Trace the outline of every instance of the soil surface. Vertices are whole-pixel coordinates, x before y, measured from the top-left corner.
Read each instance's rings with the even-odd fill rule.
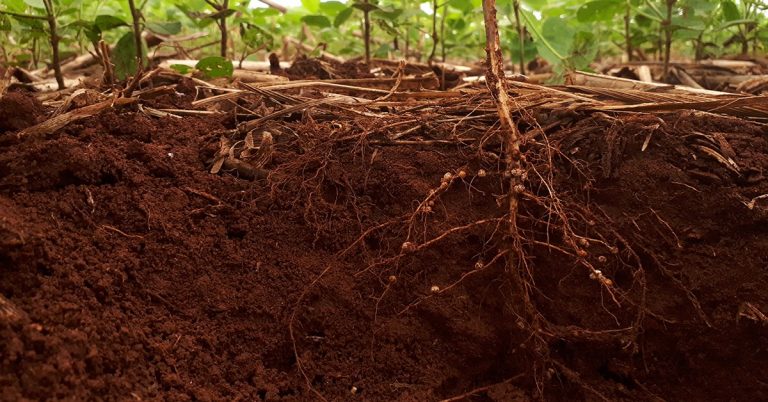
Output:
[[[639,118],[611,131],[594,118],[575,123],[575,130],[552,133],[550,139],[591,178],[584,181],[564,159],[555,161],[555,180],[562,196],[604,216],[613,232],[633,245],[644,268],[646,311],[634,343],[609,335],[627,320],[605,289],[570,258],[544,248],[530,251],[535,305],[552,324],[609,329],[593,336],[563,337],[549,344],[548,357],[562,366],[540,366],[509,305],[512,289],[503,263],[494,264],[432,298],[431,286],[446,287],[497,252],[486,243],[493,235],[493,226],[468,230],[395,262],[370,265],[377,257],[399,252],[405,226],[392,224],[355,243],[366,230],[412,212],[445,173],[465,169],[469,177],[451,186],[434,206],[428,232],[432,234],[504,213],[492,194],[502,194],[498,178],[476,174],[490,164],[459,146],[416,147],[403,145],[361,148],[327,140],[338,127],[302,118],[285,124],[302,139],[302,151],[277,143],[266,180],[244,180],[226,172],[216,175],[209,173],[221,130],[233,128],[227,118],[151,118],[128,106],[73,123],[46,138],[16,139],[16,131],[45,119],[41,105],[25,95],[11,93],[0,101],[0,374],[0,400],[279,400],[294,401],[327,400],[427,401],[451,398],[481,387],[465,401],[521,401],[543,395],[544,400],[599,400],[598,393],[610,400],[768,401],[768,324],[748,311],[768,312],[768,199],[752,199],[768,192],[768,131],[764,126],[682,113],[662,117],[671,129],[649,138],[640,128],[653,123]],[[627,252],[594,245],[588,249],[617,287],[635,292],[640,279]],[[694,132],[714,134],[728,143],[740,175],[713,158],[692,153]]]

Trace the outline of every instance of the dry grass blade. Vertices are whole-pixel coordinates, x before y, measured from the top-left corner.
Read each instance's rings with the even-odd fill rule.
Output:
[[[82,88],[76,90],[69,96],[65,100],[54,112],[52,116],[53,117],[60,115],[66,112],[71,108],[73,104],[80,102],[91,103],[95,100],[103,100],[105,96],[95,91]]]
[[[13,304],[7,299],[4,296],[0,295],[0,321],[17,321],[25,317],[25,313]]]
[[[762,323],[764,325],[768,325],[768,315],[759,310],[754,304],[747,302],[743,302],[739,307],[737,318],[744,317],[753,321]]]
[[[141,112],[145,113],[150,116],[161,118],[166,117],[176,118],[178,119],[183,118],[180,116],[167,111],[163,111],[153,108],[145,106],[139,104],[138,108]]]
[[[585,93],[595,95],[602,99],[603,98],[612,101],[634,104],[645,103],[671,103],[710,101],[713,98],[694,94],[684,94],[669,92],[652,92],[643,90],[627,89],[618,89],[597,87],[577,86],[570,86],[567,88]],[[731,94],[729,98],[736,98],[737,96]]]
[[[656,91],[661,90],[670,93],[706,95],[707,96],[730,95],[727,93],[686,86],[680,86],[656,83],[645,82],[599,74],[577,71],[570,73],[567,77],[567,82],[571,85],[578,86],[628,90]]]
[[[217,111],[199,110],[175,109],[156,109],[160,112],[163,112],[173,114],[179,116],[219,116],[226,115],[226,112]]]
[[[220,139],[220,148],[216,155],[210,171],[211,174],[217,174],[222,168],[224,163],[230,156],[233,152],[233,147],[230,140],[223,136]]]
[[[761,120],[768,119],[768,96],[756,96],[752,97],[745,97],[702,101],[686,102],[672,102],[644,103],[632,105],[609,105],[596,107],[592,110],[619,112],[672,112],[682,110],[696,110],[730,115],[747,119],[752,119]]]
[[[768,75],[762,75],[758,76],[745,76],[749,78],[736,86],[736,90],[741,92],[745,92],[755,94],[763,93],[768,91]]]
[[[303,82],[294,82],[282,84],[263,86],[262,88],[274,90],[283,89],[293,89],[314,87],[319,88],[329,88],[356,92],[377,94],[386,95],[392,92],[388,90],[365,87],[341,84],[325,81],[305,81]],[[421,91],[419,92],[397,92],[393,94],[397,96],[409,98],[449,98],[461,96],[461,93],[452,91]]]
[[[12,75],[13,70],[11,69],[7,69],[1,77],[0,75],[0,96],[4,95],[7,88],[10,83]]]
[[[290,106],[254,120],[243,123],[239,125],[239,130],[242,132],[248,132],[260,127],[265,123],[277,117],[304,110],[313,107],[321,105],[328,105],[338,103],[346,103],[347,100],[322,98],[312,100],[296,105]]]
[[[31,137],[35,137],[49,135],[73,122],[92,116],[110,107],[130,104],[135,102],[136,98],[116,98],[118,99],[104,101],[90,105],[56,116],[41,123],[18,132],[17,137],[22,139]]]
[[[260,145],[254,159],[253,166],[258,169],[262,168],[268,164],[271,161],[273,152],[273,137],[270,133],[266,131],[262,133],[262,137]]]
[[[728,169],[738,175],[740,172],[738,165],[731,159],[725,157],[716,151],[708,147],[699,145],[695,145],[693,146],[715,159],[723,165]]]

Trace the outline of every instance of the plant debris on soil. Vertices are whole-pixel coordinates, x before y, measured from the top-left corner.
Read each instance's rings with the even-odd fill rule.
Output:
[[[512,112],[521,132],[525,171],[513,172],[524,185],[508,189],[495,105],[483,83],[450,91],[400,87],[411,81],[398,66],[387,88],[336,81],[319,62],[303,60],[287,73],[328,80],[246,84],[224,90],[168,71],[150,72],[130,99],[74,93],[41,102],[30,92],[9,91],[0,101],[0,400],[343,400],[400,401],[463,400],[489,401],[554,400],[768,400],[768,179],[768,109],[763,96],[684,94],[674,92],[543,86],[510,81]],[[509,191],[519,194],[518,238],[507,236]]]

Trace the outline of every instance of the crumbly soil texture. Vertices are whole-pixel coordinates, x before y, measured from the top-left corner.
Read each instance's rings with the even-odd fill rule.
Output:
[[[0,100],[0,354],[0,400],[347,401],[381,401],[672,400],[768,401],[768,196],[768,132],[766,126],[718,116],[680,112],[657,116],[619,117],[580,115],[544,136],[553,153],[529,152],[529,187],[522,193],[518,224],[521,241],[508,238],[505,216],[508,193],[492,145],[483,150],[476,144],[348,141],[356,126],[347,120],[325,121],[309,112],[286,115],[274,133],[274,151],[259,175],[246,179],[225,163],[217,174],[210,173],[223,136],[235,127],[232,117],[151,117],[133,105],[110,108],[45,136],[18,137],[20,130],[46,120],[52,111],[24,93],[10,93]],[[726,161],[698,151],[701,144],[720,147]],[[369,128],[386,126],[387,121],[364,116]]]

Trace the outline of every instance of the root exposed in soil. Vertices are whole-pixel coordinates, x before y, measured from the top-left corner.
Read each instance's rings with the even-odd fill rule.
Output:
[[[504,228],[509,178],[505,177],[499,144],[491,138],[498,125],[480,125],[483,111],[449,120],[458,100],[438,103],[444,120],[418,118],[420,111],[391,113],[391,121],[342,110],[346,118],[321,118],[328,110],[294,114],[266,127],[274,138],[270,157],[261,163],[267,177],[247,180],[223,163],[219,175],[209,173],[225,142],[235,157],[254,148],[229,117],[151,118],[132,105],[109,109],[45,136],[18,140],[14,133],[43,120],[41,106],[12,94],[0,99],[26,111],[27,120],[6,124],[0,137],[0,331],[0,400],[122,398],[185,400],[317,400],[455,400],[459,397],[504,401],[540,398],[548,400],[768,400],[763,366],[768,357],[768,290],[768,202],[761,196],[768,193],[768,132],[762,125],[684,111],[662,115],[577,113],[555,125],[539,125],[528,112],[518,113],[527,167],[518,215],[521,260],[538,327],[520,317],[519,291],[509,277]],[[459,101],[476,102],[469,94]]]

